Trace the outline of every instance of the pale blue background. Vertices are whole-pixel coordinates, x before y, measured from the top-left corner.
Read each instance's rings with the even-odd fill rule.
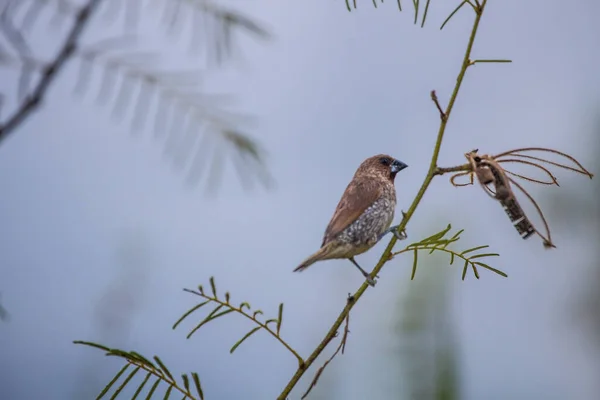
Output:
[[[0,147],[0,292],[12,319],[0,325],[0,398],[4,400],[91,398],[121,365],[90,349],[74,346],[70,341],[81,338],[161,357],[174,371],[199,371],[208,399],[273,399],[293,374],[297,364],[270,336],[258,334],[229,356],[228,348],[252,326],[234,315],[212,323],[189,342],[185,330],[171,331],[171,325],[195,300],[180,289],[204,283],[214,274],[219,287],[275,316],[278,302],[286,303],[283,335],[303,354],[309,354],[362,279],[346,261],[330,261],[299,275],[290,271],[320,244],[322,233],[341,194],[359,162],[371,155],[386,151],[410,165],[397,179],[399,208],[407,209],[426,172],[439,118],[428,94],[434,88],[443,104],[449,98],[469,34],[472,15],[465,8],[441,33],[438,27],[457,2],[432,2],[428,23],[423,30],[412,24],[412,11],[398,14],[395,2],[387,2],[375,10],[369,1],[359,2],[359,10],[348,13],[342,1],[277,2],[258,0],[234,6],[263,22],[276,36],[271,42],[239,40],[244,56],[226,71],[209,75],[206,82],[211,90],[235,93],[240,110],[255,116],[258,123],[251,131],[269,152],[268,164],[277,183],[273,190],[244,193],[229,162],[218,195],[206,197],[202,186],[191,189],[162,156],[162,147],[148,132],[132,137],[130,124],[111,121],[109,110],[94,105],[93,94],[82,99],[72,95],[76,62],[66,68],[50,91],[43,108]],[[590,228],[598,219],[597,211],[571,206],[555,197],[579,192],[597,206],[586,177],[559,171],[560,189],[534,186],[532,190],[547,213],[558,249],[545,252],[539,239],[521,240],[499,207],[476,188],[454,189],[445,177],[436,179],[409,225],[409,236],[415,240],[449,224],[466,229],[461,247],[488,244],[502,256],[492,264],[510,274],[508,280],[484,271],[479,282],[471,277],[460,283],[460,266],[438,278],[455,281],[452,304],[460,346],[462,398],[470,400],[519,399],[593,400],[600,391],[598,342],[581,327],[576,300],[593,271],[589,261],[597,241]],[[464,162],[463,153],[477,147],[489,154],[529,145],[559,148],[593,168],[598,140],[596,118],[600,85],[597,16],[600,10],[598,1],[568,2],[551,0],[490,1],[472,54],[477,58],[511,58],[512,64],[478,65],[469,70],[447,130],[439,164],[449,166]],[[402,398],[403,377],[395,347],[398,302],[409,280],[412,259],[406,256],[388,263],[375,290],[369,290],[354,310],[347,353],[334,361],[325,373],[337,400]],[[41,25],[37,29],[34,44],[48,54],[60,33]],[[139,27],[155,50],[174,45],[149,22]],[[122,25],[97,22],[85,42],[122,33]],[[117,255],[122,247],[141,246],[142,261],[126,263]],[[0,84],[13,97],[15,73],[2,70]],[[373,266],[383,248],[383,243],[359,259],[363,266]],[[184,64],[185,51],[173,52],[168,66]],[[309,382],[304,380],[290,398],[297,399]],[[567,211],[586,218],[560,219]]]

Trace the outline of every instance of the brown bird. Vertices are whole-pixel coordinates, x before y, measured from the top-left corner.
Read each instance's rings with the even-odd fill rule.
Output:
[[[400,234],[396,231],[398,226],[390,227],[393,220],[396,204],[396,194],[394,184],[394,180],[397,173],[407,167],[406,164],[387,155],[380,154],[369,158],[362,162],[341,198],[325,232],[321,248],[295,268],[294,272],[303,271],[317,261],[348,258],[361,272],[366,277],[369,284],[373,287],[376,282],[370,278],[368,273],[359,266],[353,257],[365,252],[375,245],[382,237],[391,231],[400,240],[407,238],[405,233]]]

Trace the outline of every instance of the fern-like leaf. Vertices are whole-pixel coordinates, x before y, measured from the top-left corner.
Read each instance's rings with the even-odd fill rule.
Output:
[[[461,235],[464,230],[460,230],[450,237],[446,237],[452,228],[449,223],[446,228],[418,242],[413,243],[409,245],[404,249],[392,254],[395,256],[409,251],[413,252],[413,263],[411,275],[411,281],[415,277],[418,261],[418,251],[428,251],[430,255],[432,252],[440,251],[449,254],[450,258],[449,262],[451,266],[457,258],[462,259],[464,263],[462,275],[462,280],[465,279],[467,271],[470,266],[477,280],[480,276],[477,267],[481,267],[507,278],[507,274],[480,261],[480,259],[485,258],[499,256],[499,254],[487,252],[483,253],[478,253],[479,250],[487,249],[490,245],[482,245],[467,249],[460,252],[448,248],[449,245],[458,241]]]
[[[253,310],[248,302],[242,302],[238,308],[230,302],[231,296],[229,292],[225,292],[225,299],[219,298],[214,277],[210,277],[209,281],[211,288],[211,294],[205,293],[200,284],[199,290],[184,289],[184,291],[200,297],[204,300],[187,311],[172,325],[175,330],[182,322],[188,318],[203,306],[210,302],[215,304],[215,308],[194,327],[187,335],[188,339],[192,337],[199,329],[209,322],[227,314],[236,313],[253,322],[256,326],[246,334],[231,347],[230,353],[232,353],[247,339],[252,335],[260,330],[266,331],[295,356],[301,366],[304,362],[302,358],[280,335],[283,319],[283,302],[279,305],[277,318],[270,318],[263,322],[257,318],[264,313],[260,310]],[[275,324],[274,329],[268,324]]]
[[[259,325],[251,330],[238,341],[231,347],[230,352],[231,354],[248,338],[253,334],[262,328]]]
[[[124,374],[131,367],[135,367],[116,388],[112,394],[111,399],[117,399],[126,387],[134,386],[134,379],[138,372],[142,371],[146,372],[144,379],[137,383],[137,387],[133,395],[132,399],[137,399],[152,376],[156,378],[145,399],[151,399],[161,382],[167,385],[163,397],[167,400],[174,391],[178,392],[183,395],[183,399],[196,400],[203,400],[204,396],[197,373],[191,373],[195,385],[196,393],[192,392],[189,382],[189,378],[186,374],[182,375],[181,383],[176,380],[162,360],[157,356],[153,357],[155,363],[138,353],[133,351],[128,352],[123,350],[110,348],[103,345],[91,342],[81,341],[74,341],[74,343],[102,350],[106,356],[110,356],[117,357],[125,361],[125,364],[101,391],[97,398],[100,399],[107,395]]]

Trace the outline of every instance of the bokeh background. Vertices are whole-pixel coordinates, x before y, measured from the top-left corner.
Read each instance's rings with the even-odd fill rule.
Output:
[[[135,48],[157,50],[168,69],[181,70],[202,67],[202,92],[231,94],[237,110],[254,117],[244,129],[265,148],[265,162],[274,184],[245,189],[233,164],[237,152],[211,148],[203,156],[223,160],[218,187],[206,186],[211,177],[192,183],[165,138],[156,138],[149,123],[134,130],[127,110],[120,121],[95,99],[98,88],[106,84],[100,71],[84,79],[90,86],[79,95],[73,94],[80,64],[76,59],[61,72],[39,111],[0,146],[0,299],[4,320],[0,322],[0,399],[92,399],[120,368],[120,360],[104,358],[99,352],[72,344],[72,340],[88,340],[160,357],[176,372],[199,372],[207,399],[274,399],[297,368],[295,360],[268,335],[258,332],[232,355],[227,351],[252,325],[232,314],[208,325],[192,339],[185,340],[186,329],[171,330],[172,323],[196,301],[181,289],[207,283],[215,275],[219,291],[229,290],[234,300],[245,300],[275,317],[279,301],[286,303],[282,335],[303,354],[310,354],[363,278],[345,261],[328,261],[298,275],[290,272],[306,256],[318,248],[326,224],[354,170],[365,157],[386,151],[410,165],[396,180],[399,208],[407,209],[426,172],[440,118],[428,95],[434,88],[443,104],[447,103],[465,48],[473,16],[466,7],[441,31],[437,28],[458,2],[432,2],[424,29],[413,24],[412,5],[406,0],[402,14],[391,0],[375,8],[366,0],[349,14],[343,1],[220,2],[265,25],[273,39],[265,40],[241,32],[230,37],[236,51],[228,63],[216,66],[189,48],[195,20],[182,22],[178,36],[159,26],[166,0],[149,1],[132,17],[122,10],[99,12],[82,39],[85,44],[134,32],[141,38]],[[411,257],[397,257],[384,268],[379,282],[353,310],[346,353],[331,362],[311,396],[315,399],[552,399],[589,400],[600,398],[599,181],[559,170],[560,188],[528,186],[546,212],[557,248],[546,252],[537,238],[522,241],[501,209],[476,187],[453,188],[445,177],[437,178],[409,224],[409,238],[416,240],[451,225],[465,231],[458,248],[487,244],[502,255],[491,264],[509,274],[507,280],[487,271],[461,282],[461,266],[449,267],[447,257],[422,257],[415,281],[410,281]],[[556,148],[574,155],[593,172],[598,172],[600,86],[597,18],[600,3],[590,0],[573,3],[555,0],[489,1],[472,54],[477,58],[510,58],[514,63],[477,65],[468,71],[443,144],[439,165],[450,166],[464,162],[463,154],[475,147],[488,154],[531,145]],[[54,21],[51,0],[27,35],[40,60],[51,57],[73,21],[67,18]],[[6,62],[0,72],[4,116],[14,106],[20,71]],[[386,244],[382,243],[358,260],[364,267],[374,265]],[[298,399],[313,377],[309,372],[290,397]],[[201,31],[195,43],[203,50],[212,45]],[[168,135],[180,135],[172,126]]]

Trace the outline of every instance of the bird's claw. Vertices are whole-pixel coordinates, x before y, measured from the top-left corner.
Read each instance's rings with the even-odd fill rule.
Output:
[[[407,239],[407,234],[405,229],[399,232],[395,229],[392,231],[394,235],[399,241]]]
[[[398,227],[400,226],[398,225],[388,228],[384,233],[379,236],[378,240],[379,240],[385,236],[386,234],[391,232],[396,238],[399,241],[407,239],[407,234],[405,229],[401,230],[403,231],[398,232]]]

